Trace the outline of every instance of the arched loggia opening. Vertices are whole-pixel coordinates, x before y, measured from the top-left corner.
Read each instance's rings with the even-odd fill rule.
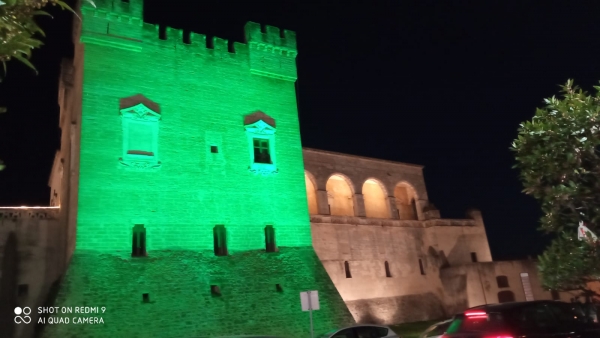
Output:
[[[309,214],[317,214],[319,213],[318,208],[317,196],[316,187],[312,180],[309,176],[309,174],[305,172],[305,181],[307,197],[308,204]]]
[[[328,197],[328,201],[331,215],[350,216],[354,216],[354,193],[349,182],[343,175],[335,174],[328,179],[326,186]]]
[[[374,218],[389,218],[390,216],[389,208],[388,204],[387,195],[382,184],[380,182],[373,179],[369,179],[364,182],[362,189],[362,192],[364,200],[366,216]]]
[[[394,196],[396,200],[396,204],[400,220],[418,220],[417,201],[418,197],[417,196],[415,190],[412,186],[407,183],[403,182],[396,185],[394,192]]]

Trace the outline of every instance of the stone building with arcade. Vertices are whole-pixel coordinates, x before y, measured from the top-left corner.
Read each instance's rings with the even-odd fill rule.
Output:
[[[300,291],[319,290],[321,309],[314,314],[316,332],[356,322],[395,323],[443,318],[474,305],[507,301],[568,297],[542,290],[533,261],[493,262],[481,213],[470,209],[464,219],[444,219],[428,198],[422,166],[302,148],[295,91],[297,50],[295,32],[249,22],[245,27],[246,42],[238,43],[143,22],[143,0],[97,0],[95,9],[84,2],[73,28],[74,58],[63,61],[59,92],[61,143],[49,176],[50,201],[47,207],[4,207],[0,209],[0,325],[13,337],[84,337],[176,337],[251,334],[266,334],[302,337],[308,334],[308,314],[300,310]],[[14,325],[12,310],[17,306],[39,307],[44,305],[106,307],[102,325],[37,325],[39,314],[33,312],[31,325]]]

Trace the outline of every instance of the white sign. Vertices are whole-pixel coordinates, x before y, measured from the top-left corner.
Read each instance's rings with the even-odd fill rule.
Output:
[[[598,238],[597,237],[590,229],[586,227],[582,221],[580,221],[578,229],[578,239],[581,240],[588,239],[588,234],[595,242]]]
[[[318,291],[307,291],[305,292],[301,292],[300,295],[301,301],[302,311],[307,311],[318,310],[320,309],[319,302]]]

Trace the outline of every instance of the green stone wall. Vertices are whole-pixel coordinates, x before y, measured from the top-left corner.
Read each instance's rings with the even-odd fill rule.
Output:
[[[159,337],[170,338],[264,334],[295,338],[310,337],[308,312],[301,312],[299,291],[314,289],[319,290],[321,309],[313,313],[315,334],[322,334],[337,326],[354,322],[312,248],[282,248],[280,252],[268,255],[256,250],[242,252],[225,257],[215,257],[212,252],[168,251],[155,252],[145,260],[131,260],[126,256],[119,257],[112,254],[75,254],[57,299],[56,306],[73,307],[77,306],[106,307],[105,313],[90,315],[103,317],[104,324],[69,325],[45,325],[44,337],[78,338],[83,337]],[[222,296],[212,296],[209,285],[218,285]],[[143,293],[149,293],[150,303],[143,303]],[[53,317],[76,317],[81,315],[61,314]],[[281,284],[282,291],[278,291],[275,284]]]
[[[237,334],[279,334],[285,337],[308,337],[309,314],[301,311],[299,291],[318,290],[321,294],[321,310],[315,314],[316,332],[324,331],[353,322],[352,317],[312,248],[295,89],[295,33],[287,30],[283,39],[278,29],[266,26],[264,34],[256,23],[246,25],[247,43],[228,44],[226,40],[214,39],[214,49],[207,49],[204,35],[191,34],[191,44],[184,44],[182,31],[166,29],[166,40],[159,39],[159,28],[141,21],[142,1],[96,0],[98,8],[82,7],[81,41],[85,52],[74,57],[83,59],[83,84],[78,216],[75,252],[54,306],[106,306],[103,325],[46,325],[43,330],[45,337],[184,337]],[[160,112],[158,152],[161,168],[137,170],[124,167],[118,160],[123,154],[123,136],[120,110],[121,100],[140,94],[157,104]],[[250,171],[250,146],[244,129],[244,117],[259,110],[274,119],[276,128],[276,174],[256,174]],[[148,258],[131,258],[132,227],[136,224],[145,224]],[[216,258],[213,253],[213,226],[223,223],[226,227],[229,256]],[[264,225],[274,225],[279,253],[265,253]],[[211,296],[210,285],[218,285],[222,296]],[[151,303],[142,302],[142,293],[149,293]],[[210,145],[218,145],[219,154],[210,153]]]
[[[293,33],[288,34],[291,41],[260,32],[260,26],[250,23],[246,28],[250,44],[235,44],[235,53],[228,52],[225,40],[215,40],[215,50],[206,49],[203,36],[195,35],[191,45],[184,44],[180,31],[168,29],[167,40],[160,40],[157,26],[139,23],[123,15],[118,19],[100,10],[84,9],[82,39],[85,43],[78,224],[76,250],[127,251],[131,249],[131,229],[135,223],[144,224],[147,230],[148,251],[167,249],[203,250],[213,247],[212,228],[219,223],[227,227],[230,252],[264,248],[264,226],[270,223],[276,228],[278,246],[310,246],[311,242],[294,82],[255,74],[250,60],[258,57],[265,70],[275,63],[278,69],[271,69],[272,74],[286,76],[295,73],[294,55],[288,56],[275,48],[296,49]],[[134,171],[122,167],[119,162],[124,148],[119,105],[120,99],[140,94],[159,105],[162,117],[159,126],[158,156],[162,165],[158,170]],[[276,153],[278,174],[257,175],[247,170],[250,163],[249,144],[244,127],[244,116],[260,110],[273,118],[276,124]],[[210,153],[210,144],[218,144],[219,154]],[[262,47],[255,44],[255,38],[264,36]]]

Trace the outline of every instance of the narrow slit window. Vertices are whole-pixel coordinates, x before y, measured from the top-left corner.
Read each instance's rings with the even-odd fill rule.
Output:
[[[266,252],[276,252],[277,250],[275,239],[275,230],[273,226],[268,224],[265,228],[265,238]]]
[[[352,277],[348,261],[345,261],[344,264],[346,278],[352,278]]]
[[[269,139],[253,139],[254,155],[254,162],[257,163],[272,164],[271,159],[269,145]]]
[[[424,268],[422,260],[423,259],[419,259],[419,266],[421,275],[425,275],[426,274]]]
[[[474,262],[478,262],[477,253],[475,252],[471,252],[471,261]]]
[[[219,286],[217,285],[211,285],[211,294],[214,296],[221,296],[221,292]]]
[[[391,277],[392,277],[389,264],[388,261],[385,261],[385,269],[386,277],[390,278]]]
[[[132,248],[132,257],[142,257],[147,256],[146,247],[146,230],[143,224],[138,224],[133,227]]]
[[[210,148],[211,153],[218,153],[218,146],[211,145]]]
[[[214,252],[216,256],[227,256],[228,254],[227,246],[226,229],[224,225],[216,225],[213,230],[214,242]]]
[[[150,301],[149,293],[144,293],[142,299],[143,303],[149,303]]]

